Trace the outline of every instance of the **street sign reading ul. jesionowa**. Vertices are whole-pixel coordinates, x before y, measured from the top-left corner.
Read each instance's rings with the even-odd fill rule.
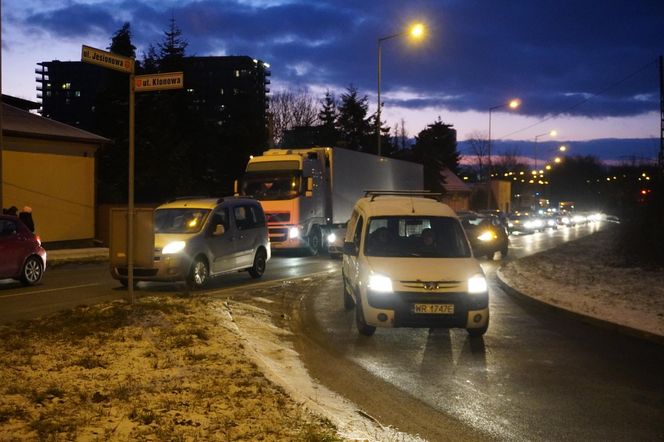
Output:
[[[86,62],[108,68],[127,73],[133,73],[134,69],[134,60],[131,58],[83,45],[82,48],[82,52],[81,61]]]

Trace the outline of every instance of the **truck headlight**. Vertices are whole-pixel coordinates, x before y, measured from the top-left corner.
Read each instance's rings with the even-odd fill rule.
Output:
[[[493,240],[495,237],[495,235],[490,231],[486,231],[476,238],[479,240],[485,242]]]
[[[289,239],[294,239],[299,237],[300,235],[300,228],[298,227],[291,227],[289,230]]]
[[[382,275],[375,274],[370,276],[368,284],[369,289],[373,291],[378,292],[391,293],[393,290],[392,282],[390,278]]]
[[[468,279],[468,293],[473,294],[485,293],[488,289],[486,278],[482,275],[476,275]]]
[[[185,241],[173,241],[165,246],[162,250],[162,254],[173,254],[181,252],[185,247],[186,244]]]
[[[335,233],[331,233],[327,236],[327,240],[328,244],[332,244],[335,243],[337,238]]]

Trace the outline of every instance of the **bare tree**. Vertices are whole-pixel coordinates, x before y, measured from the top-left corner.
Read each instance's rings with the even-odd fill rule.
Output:
[[[500,173],[511,172],[517,172],[515,171],[526,169],[526,165],[520,160],[521,156],[521,152],[518,148],[514,147],[514,148],[507,149],[498,154],[493,161],[494,166],[494,170]]]
[[[271,118],[274,142],[277,146],[282,140],[284,132],[295,127],[306,126],[310,126],[318,121],[318,101],[305,89],[291,90],[287,90],[274,93],[270,98],[269,107]]]
[[[483,132],[476,131],[471,134],[467,141],[470,152],[476,157],[476,165],[480,179],[482,178],[484,169],[483,166],[488,164],[489,140]]]

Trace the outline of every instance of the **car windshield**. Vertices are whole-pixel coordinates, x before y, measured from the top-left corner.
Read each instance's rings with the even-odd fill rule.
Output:
[[[451,217],[426,217],[392,216],[390,217],[376,217],[370,218],[364,246],[364,252],[366,256],[383,257],[423,257],[446,258],[467,258],[471,256],[470,249],[459,221]]]
[[[288,170],[286,171],[247,171],[244,177],[241,190],[243,195],[249,195],[260,200],[274,200],[289,199],[297,197],[301,192],[301,172],[297,170]]]
[[[199,232],[204,224],[210,211],[209,209],[191,208],[170,208],[166,209],[156,209],[154,217],[154,229],[155,233],[182,233],[186,234]]]

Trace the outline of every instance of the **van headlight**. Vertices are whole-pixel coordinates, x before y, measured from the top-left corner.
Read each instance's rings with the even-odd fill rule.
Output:
[[[486,278],[482,275],[476,275],[468,279],[468,293],[473,294],[485,293],[488,289]]]
[[[486,231],[476,238],[479,240],[485,242],[495,239],[494,233],[490,231]]]
[[[186,244],[185,241],[173,241],[165,246],[162,250],[162,254],[175,254],[180,252],[184,249]]]
[[[392,282],[390,278],[382,275],[374,274],[369,277],[368,288],[376,292],[391,293],[393,290]]]

